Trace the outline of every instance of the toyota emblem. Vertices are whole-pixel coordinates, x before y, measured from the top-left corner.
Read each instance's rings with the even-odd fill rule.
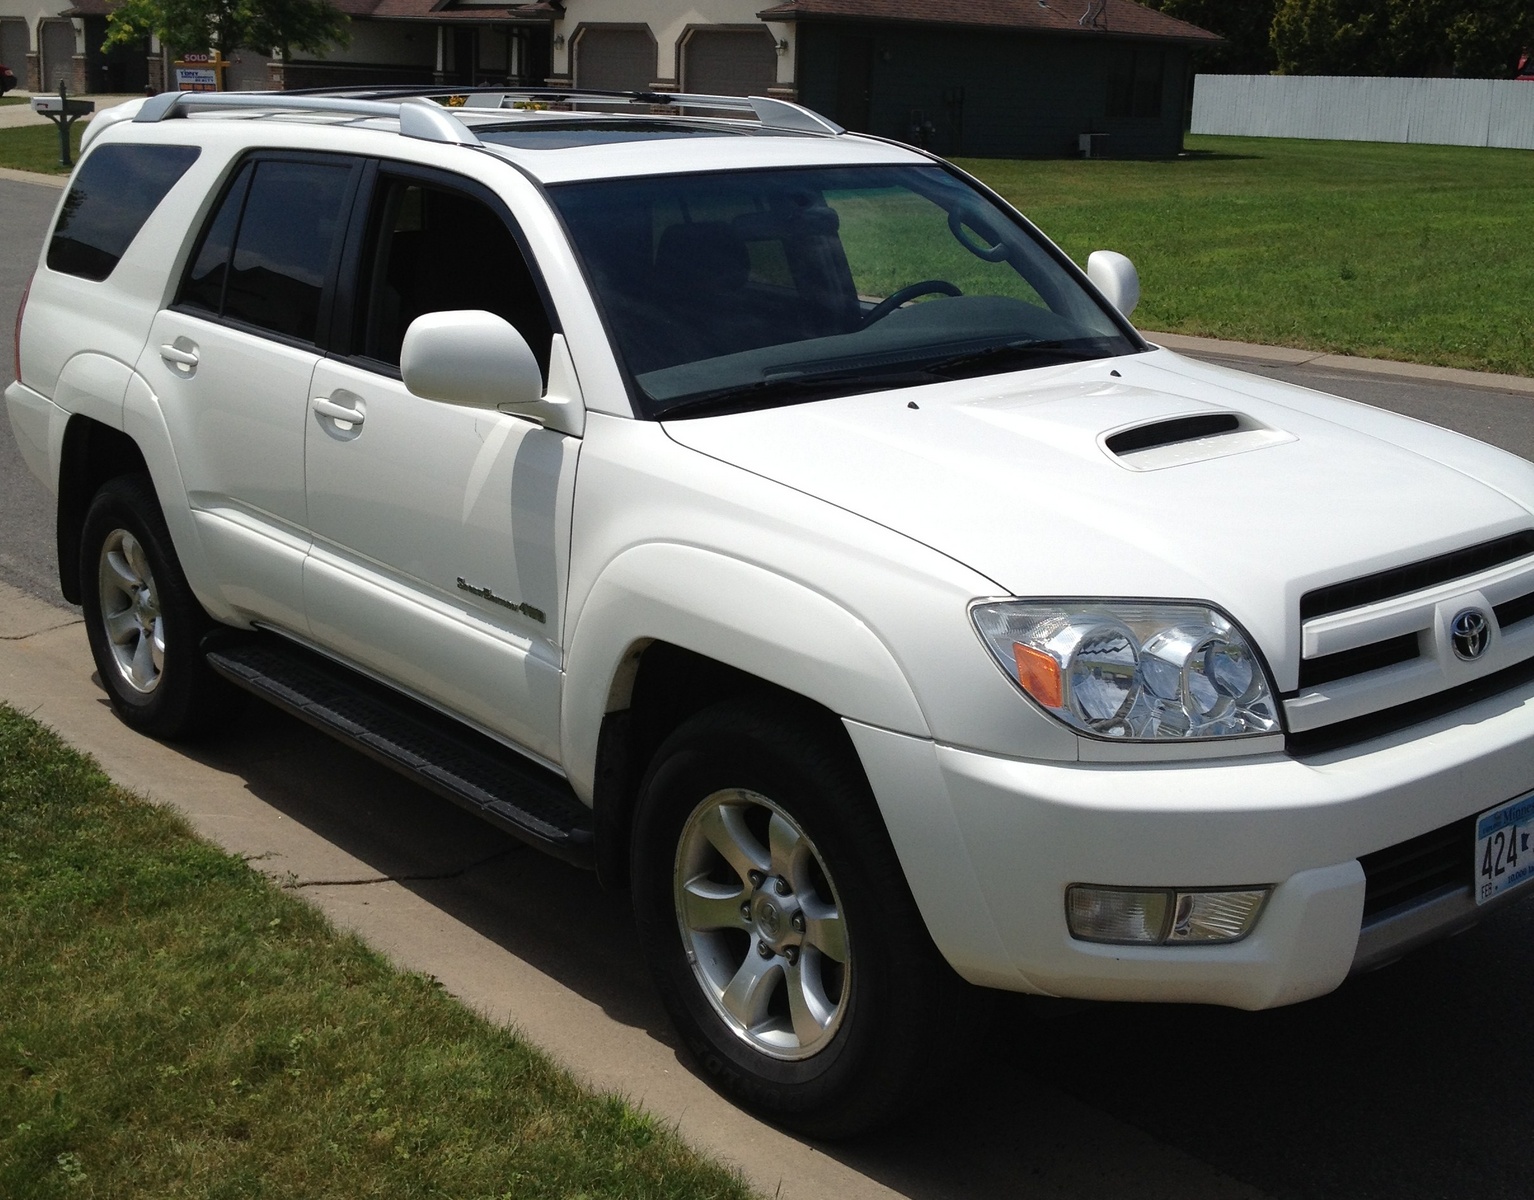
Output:
[[[1460,611],[1452,620],[1450,626],[1451,642],[1456,656],[1462,660],[1474,661],[1483,655],[1490,641],[1490,624],[1485,614],[1478,609],[1471,608]]]

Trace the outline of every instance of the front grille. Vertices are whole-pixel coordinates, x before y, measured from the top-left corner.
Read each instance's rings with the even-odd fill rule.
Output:
[[[1301,661],[1298,680],[1301,690],[1318,686],[1326,683],[1409,661],[1418,657],[1420,652],[1418,634],[1411,633],[1353,649]]]
[[[1510,627],[1534,615],[1534,592],[1496,606],[1493,610],[1497,620],[1499,628],[1505,631]]]
[[[1302,758],[1348,747],[1401,730],[1522,686],[1534,679],[1534,658],[1498,672],[1437,693],[1361,716],[1306,730],[1289,732],[1286,736],[1286,750],[1293,756]]]
[[[1448,888],[1471,887],[1473,882],[1473,843],[1474,817],[1466,817],[1423,835],[1361,857],[1360,861],[1366,876],[1364,911],[1365,925],[1373,917],[1427,898]]]
[[[1432,558],[1310,591],[1302,597],[1299,609],[1302,621],[1421,590],[1496,567],[1534,553],[1534,530],[1527,530]]]

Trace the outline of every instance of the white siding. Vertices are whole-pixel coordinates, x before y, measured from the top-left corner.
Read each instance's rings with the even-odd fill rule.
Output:
[[[1534,149],[1534,83],[1508,80],[1287,76],[1198,75],[1195,81],[1192,132],[1245,136],[1446,144]]]

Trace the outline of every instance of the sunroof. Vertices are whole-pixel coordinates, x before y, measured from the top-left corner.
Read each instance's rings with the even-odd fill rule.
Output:
[[[708,126],[626,119],[619,121],[592,122],[563,120],[548,124],[511,124],[488,127],[476,125],[473,131],[482,141],[526,149],[558,149],[605,144],[702,137],[738,136],[751,133],[751,129],[717,125]]]

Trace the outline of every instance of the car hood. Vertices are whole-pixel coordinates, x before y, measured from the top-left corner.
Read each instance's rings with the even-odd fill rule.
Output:
[[[687,447],[815,496],[924,543],[994,581],[999,594],[1046,597],[1161,597],[1209,601],[1224,609],[1258,639],[1284,692],[1296,686],[1300,597],[1307,591],[1534,526],[1534,464],[1446,430],[1339,398],[1207,365],[1159,349],[1147,354],[717,417],[666,422],[667,434]]]

